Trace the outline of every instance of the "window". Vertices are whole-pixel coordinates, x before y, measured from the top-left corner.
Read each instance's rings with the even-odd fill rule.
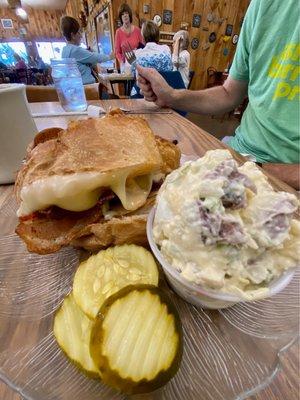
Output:
[[[52,46],[54,55],[54,58],[59,58],[57,59],[61,58],[62,51],[63,47],[67,44],[64,42],[52,42]]]
[[[36,44],[39,55],[45,63],[50,64],[50,60],[53,58],[59,59],[60,57],[61,59],[62,49],[67,44],[63,41],[49,42],[44,41],[42,42],[36,42]]]
[[[15,63],[14,53],[16,53],[22,57],[26,63],[28,62],[28,58],[25,45],[23,42],[8,42],[6,43],[0,43],[0,61],[6,65],[9,66],[14,65]]]
[[[52,58],[54,58],[54,54],[51,42],[36,42],[36,44],[39,56],[41,57],[44,62],[45,63],[50,64],[51,57]]]

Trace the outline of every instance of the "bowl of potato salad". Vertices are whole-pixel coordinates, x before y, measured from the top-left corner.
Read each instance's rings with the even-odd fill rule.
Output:
[[[240,167],[228,150],[214,150],[206,152],[205,156],[194,161],[188,161],[169,175],[159,190],[155,206],[149,215],[147,227],[148,238],[152,251],[161,265],[173,289],[183,298],[194,305],[209,308],[224,308],[240,302],[257,300],[272,296],[288,285],[299,263],[300,255],[299,241],[300,237],[300,222],[293,217],[298,208],[298,199],[291,193],[275,191],[262,171],[252,162],[246,162]]]

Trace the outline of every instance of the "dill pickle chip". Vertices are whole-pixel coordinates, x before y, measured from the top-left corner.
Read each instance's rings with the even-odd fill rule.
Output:
[[[159,279],[159,272],[155,261],[151,253],[143,247],[135,245],[123,245],[109,248],[89,257],[87,260],[81,263],[75,274],[73,285],[73,291],[74,299],[78,306],[91,318],[95,318],[103,302],[110,296],[126,286],[134,284],[151,284],[157,286]]]
[[[128,394],[143,393],[153,391],[167,383],[176,373],[179,367],[182,355],[182,327],[177,311],[163,291],[153,285],[132,285],[124,288],[107,299],[102,306],[92,328],[90,343],[90,353],[101,374],[103,382]]]
[[[94,378],[99,377],[99,371],[90,355],[89,347],[92,323],[92,322],[81,310],[76,304],[71,293],[64,300],[61,306],[55,314],[53,332],[58,344],[70,360],[87,375]]]

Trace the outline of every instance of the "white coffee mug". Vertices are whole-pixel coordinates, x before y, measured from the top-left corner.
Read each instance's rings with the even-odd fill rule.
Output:
[[[19,169],[26,154],[26,149],[29,144],[37,133],[37,128],[30,112],[25,92],[25,85],[19,84],[0,84],[0,184],[11,183],[15,180],[16,174]]]

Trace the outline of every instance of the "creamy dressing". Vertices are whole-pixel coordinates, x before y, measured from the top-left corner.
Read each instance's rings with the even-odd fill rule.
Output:
[[[264,175],[253,163],[249,162],[238,168],[228,151],[224,150],[208,151],[205,156],[193,162],[188,162],[168,176],[159,191],[157,199],[157,207],[153,229],[154,240],[160,245],[161,253],[173,267],[177,269],[186,279],[209,288],[229,293],[242,294],[246,297],[251,293],[252,298],[259,295],[268,282],[282,273],[285,269],[294,267],[299,263],[300,253],[299,245],[300,231],[300,222],[292,219],[292,215],[299,205],[295,195],[283,192],[275,192]]]
[[[21,199],[21,203],[17,213],[18,217],[27,215],[35,211],[44,209],[50,206],[55,205],[64,209],[72,211],[83,211],[92,207],[96,204],[103,189],[110,188],[119,198],[124,208],[128,210],[135,210],[144,204],[150,192],[152,185],[152,174],[143,175],[133,178],[130,177],[130,169],[126,169],[119,172],[111,172],[99,173],[93,172],[77,173],[61,176],[52,176],[38,180],[22,188],[20,195]]]

